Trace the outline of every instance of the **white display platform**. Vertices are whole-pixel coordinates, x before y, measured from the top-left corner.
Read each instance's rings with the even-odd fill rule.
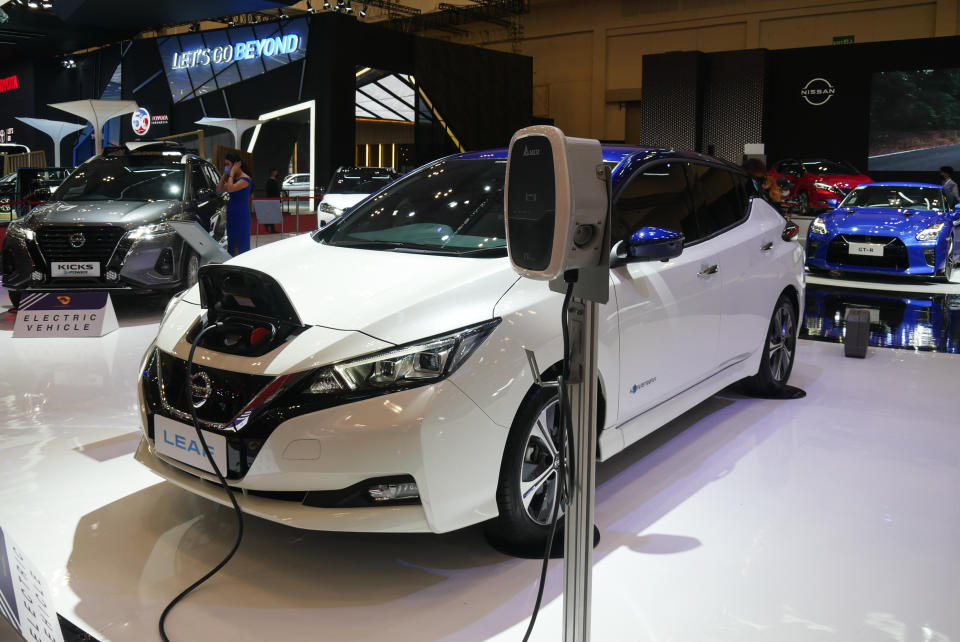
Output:
[[[844,359],[842,345],[801,340],[792,383],[808,391],[806,399],[787,401],[748,399],[728,391],[714,397],[611,460],[598,465],[597,521],[603,537],[595,554],[593,640],[608,641],[709,640],[713,642],[960,639],[958,596],[960,521],[960,432],[955,428],[958,356],[871,348],[865,360]],[[156,620],[169,600],[223,557],[235,535],[232,511],[165,483],[132,459],[140,438],[135,381],[139,360],[155,335],[163,300],[145,314],[143,300],[117,301],[121,329],[103,338],[72,342],[12,340],[13,314],[3,312],[6,296],[0,292],[0,524],[17,538],[48,581],[59,613],[103,639],[124,642],[157,641]],[[516,642],[522,638],[535,598],[540,562],[507,558],[488,547],[479,526],[443,535],[337,534],[301,531],[248,516],[245,539],[234,561],[172,612],[167,630],[174,641],[350,640]],[[562,567],[551,563],[543,608],[532,639],[541,642],[560,640]]]
[[[51,292],[47,293],[28,293],[23,296],[20,302],[13,334],[13,338],[68,338],[101,337],[118,329],[117,319],[110,295],[106,292]]]

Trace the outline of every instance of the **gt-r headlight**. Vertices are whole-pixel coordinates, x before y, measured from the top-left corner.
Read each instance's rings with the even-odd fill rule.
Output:
[[[944,223],[937,223],[923,230],[916,235],[916,240],[921,241],[931,241],[937,239],[944,226]]]
[[[150,239],[159,236],[175,233],[175,230],[165,222],[157,223],[139,226],[127,233],[127,237],[132,240]]]
[[[332,214],[336,216],[340,216],[344,210],[342,208],[338,208],[326,202],[321,202],[318,209],[322,212]]]
[[[370,396],[428,384],[446,378],[460,367],[502,321],[498,318],[449,333],[322,367],[314,374],[305,392],[312,395]]]
[[[832,185],[820,182],[814,182],[814,187],[818,189],[835,193],[839,193],[839,189]]]
[[[822,235],[827,234],[827,229],[823,217],[818,217],[814,219],[810,226],[809,231],[813,233]]]

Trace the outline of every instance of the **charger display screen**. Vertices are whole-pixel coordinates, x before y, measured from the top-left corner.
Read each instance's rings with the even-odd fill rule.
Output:
[[[552,144],[545,135],[530,135],[516,140],[511,150],[507,190],[507,217],[509,249],[515,265],[530,270],[545,270],[551,262],[556,210],[556,198],[553,153]]]

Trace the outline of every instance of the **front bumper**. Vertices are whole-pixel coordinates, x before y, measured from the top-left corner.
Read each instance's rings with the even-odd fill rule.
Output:
[[[914,276],[931,276],[944,266],[946,250],[939,242],[916,242],[908,244],[899,239],[891,237],[865,238],[861,239],[842,234],[832,235],[820,235],[809,233],[807,240],[807,265],[818,269],[851,272]],[[848,240],[884,243],[885,249],[883,257],[866,257],[849,254]]]
[[[243,495],[240,505],[246,512],[277,522],[313,530],[377,532],[447,532],[497,516],[496,491],[507,429],[496,424],[450,380],[435,384],[362,400],[293,417],[265,431],[253,418],[240,429],[220,432],[227,437],[228,449],[244,452],[245,471],[228,482]],[[214,476],[155,452],[152,430],[152,411],[144,396],[144,387],[152,384],[140,377],[141,420],[145,437],[136,458],[166,479],[190,491],[224,504],[229,502]],[[306,505],[308,493],[342,490],[373,479],[411,475],[420,491],[420,504],[408,505],[381,504],[319,507]]]
[[[51,263],[55,260],[65,260],[65,257],[52,258],[45,253],[36,239],[29,240],[20,234],[8,233],[3,240],[1,269],[3,287],[13,291],[29,291],[128,290],[175,291],[181,288],[184,278],[184,252],[187,246],[176,233],[132,240],[122,237],[113,249],[97,261],[100,265],[100,276],[87,278],[58,278],[51,276]],[[168,274],[157,271],[165,252],[171,267]],[[113,279],[107,279],[106,275],[111,272],[117,276]]]

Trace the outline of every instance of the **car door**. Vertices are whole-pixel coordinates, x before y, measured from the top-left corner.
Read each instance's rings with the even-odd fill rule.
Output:
[[[693,162],[690,166],[690,179],[698,228],[703,236],[702,244],[710,249],[722,266],[719,275],[723,285],[722,313],[718,346],[718,366],[722,368],[743,360],[761,344],[772,309],[772,303],[758,285],[771,282],[779,268],[775,256],[775,243],[783,231],[758,217],[750,220],[745,183],[746,177],[726,166]],[[766,202],[755,198],[756,203]]]
[[[226,214],[227,200],[225,195],[215,193],[213,199],[215,203],[215,207],[211,216],[211,226],[210,233],[216,239],[220,240],[226,235]],[[202,168],[208,179],[208,183],[215,192],[219,182],[219,174],[212,164],[207,163],[203,163]]]
[[[687,181],[687,162],[680,160],[670,160],[641,167],[619,193],[613,208],[612,240],[621,242],[642,227],[660,227],[684,233],[685,247],[681,255],[668,261],[633,262],[613,267],[611,275],[617,299],[621,342],[620,389],[618,419],[623,422],[694,385],[715,370],[722,304],[722,283],[718,273],[720,268],[712,248],[700,242]]]

